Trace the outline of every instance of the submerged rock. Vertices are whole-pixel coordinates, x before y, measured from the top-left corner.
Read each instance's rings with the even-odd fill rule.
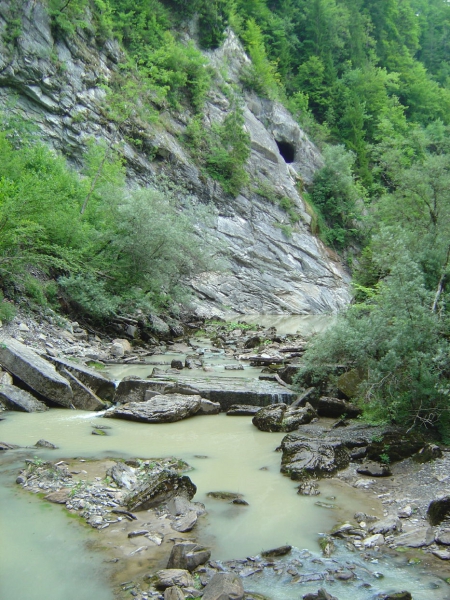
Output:
[[[240,499],[242,498],[242,494],[231,492],[219,491],[215,491],[213,492],[209,492],[207,493],[207,497],[208,497],[219,500],[231,501],[236,499]]]
[[[103,416],[113,418],[118,418],[147,423],[165,423],[178,421],[196,414],[200,409],[202,400],[200,396],[196,395],[190,396],[178,394],[171,394],[167,395],[158,395],[144,402],[132,402],[115,408]]]
[[[41,439],[36,442],[35,447],[40,448],[53,449],[57,449],[58,447],[52,443],[44,439]]]
[[[28,412],[40,412],[47,411],[48,407],[42,402],[33,397],[30,393],[15,386],[14,385],[0,384],[0,403],[7,409],[15,411]]]
[[[72,406],[73,394],[71,387],[68,381],[56,371],[55,367],[28,347],[16,340],[10,338],[3,341],[0,345],[0,362],[11,373],[30,388],[45,398],[57,404],[68,408]]]
[[[253,418],[252,422],[259,430],[269,432],[278,432],[282,431],[289,432],[299,428],[302,425],[310,423],[313,418],[317,417],[317,413],[308,402],[304,407],[294,408],[289,407],[285,404],[278,404],[262,408]]]
[[[332,438],[325,440],[305,438],[301,433],[291,433],[283,438],[281,445],[282,454],[281,468],[281,472],[289,476],[294,480],[303,480],[312,477],[316,478],[333,475],[336,471],[346,468],[349,464],[349,453],[343,442]]]

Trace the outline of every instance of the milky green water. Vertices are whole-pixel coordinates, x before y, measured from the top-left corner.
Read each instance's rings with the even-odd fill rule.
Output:
[[[100,538],[98,532],[85,528],[65,515],[64,510],[27,494],[14,483],[17,472],[26,457],[36,456],[54,459],[74,457],[159,457],[174,455],[185,460],[195,468],[188,474],[199,488],[195,500],[205,503],[209,515],[200,519],[193,533],[201,543],[210,545],[213,559],[223,560],[254,555],[265,549],[288,543],[318,553],[318,533],[328,531],[335,522],[349,518],[357,511],[378,512],[380,507],[376,499],[368,500],[367,495],[338,481],[328,480],[321,483],[321,500],[333,503],[337,508],[329,511],[314,505],[317,498],[297,496],[294,483],[279,473],[280,454],[274,451],[284,435],[260,432],[252,425],[250,417],[201,416],[171,424],[150,425],[110,419],[102,422],[112,427],[107,437],[93,436],[91,425],[102,421],[91,413],[53,409],[46,413],[9,413],[6,420],[0,423],[0,440],[29,447],[42,437],[59,446],[55,451],[32,449],[6,453],[0,459],[3,464],[0,476],[0,525],[2,536],[0,547],[0,599],[12,600],[112,600],[112,595],[106,582],[107,568],[102,562],[102,554],[91,545]],[[414,600],[445,599],[440,590],[428,596],[433,579],[420,576],[415,583],[408,568],[397,569],[385,562],[382,569],[387,572],[386,585],[377,583],[377,589],[390,589],[394,583],[416,592]],[[257,589],[275,600],[289,600],[319,587],[317,581],[295,590],[282,577],[265,575],[248,581],[247,589]],[[248,508],[210,499],[205,495],[210,491],[240,492],[249,503]],[[351,587],[339,600],[373,598],[366,589]],[[351,561],[358,557],[349,555]]]

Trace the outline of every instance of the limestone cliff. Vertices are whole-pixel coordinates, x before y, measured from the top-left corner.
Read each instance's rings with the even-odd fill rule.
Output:
[[[214,224],[206,226],[226,251],[226,268],[220,272],[205,272],[190,283],[196,295],[195,305],[200,314],[219,314],[224,310],[246,313],[290,313],[303,314],[337,311],[349,302],[348,277],[344,268],[311,232],[310,221],[299,190],[311,181],[314,172],[321,164],[320,153],[282,105],[246,92],[243,97],[245,125],[251,139],[251,154],[247,167],[251,181],[276,190],[279,195],[290,198],[300,216],[289,237],[282,226],[290,223],[285,211],[256,192],[254,185],[247,185],[235,199],[224,192],[219,184],[202,174],[180,140],[189,118],[187,113],[165,111],[157,124],[140,124],[141,146],[132,145],[114,123],[104,119],[105,92],[101,84],[110,80],[118,70],[123,55],[116,41],[107,41],[99,48],[87,29],[70,38],[54,40],[46,7],[38,0],[24,0],[21,4],[21,34],[13,43],[5,44],[8,21],[11,17],[11,2],[0,0],[0,110],[23,115],[37,124],[44,140],[65,154],[75,165],[79,164],[88,139],[120,140],[130,185],[151,185],[161,173],[180,184],[201,203],[213,203],[215,210]],[[229,77],[236,77],[242,65],[249,61],[236,37],[230,32],[223,46],[206,55],[217,73],[226,65]],[[204,111],[205,124],[222,121],[231,107],[217,75],[215,84],[209,93]]]

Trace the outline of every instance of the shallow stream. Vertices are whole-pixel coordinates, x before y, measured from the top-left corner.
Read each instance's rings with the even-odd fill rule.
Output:
[[[320,559],[319,533],[328,531],[335,523],[351,518],[357,510],[381,515],[382,508],[377,497],[348,486],[337,480],[322,480],[320,500],[335,505],[331,510],[314,505],[318,498],[297,496],[295,483],[280,474],[280,454],[275,451],[284,434],[259,432],[252,424],[251,417],[201,416],[170,424],[149,425],[118,420],[108,420],[108,436],[92,436],[92,425],[100,421],[94,413],[53,409],[49,412],[31,414],[10,412],[0,424],[0,440],[29,448],[41,437],[57,445],[59,450],[46,450],[30,448],[3,454],[0,472],[0,529],[3,535],[0,550],[0,599],[12,600],[112,600],[113,594],[108,582],[109,566],[103,561],[107,556],[100,548],[103,533],[80,525],[76,519],[69,519],[63,508],[44,502],[15,485],[15,478],[25,459],[37,456],[42,459],[128,457],[154,458],[172,455],[185,460],[194,468],[189,475],[199,490],[194,500],[205,503],[208,513],[196,526],[195,535],[200,542],[212,548],[212,558],[216,560],[236,559],[258,554],[262,550],[288,544],[307,551],[297,551],[294,555],[303,565],[301,573],[325,571],[334,560],[355,565],[364,576],[356,583],[316,581],[293,586],[291,576],[281,571],[254,575],[245,580],[245,588],[263,593],[273,600],[291,600],[324,586],[341,600],[369,600],[379,591],[408,589],[416,600],[443,600],[450,597],[450,587],[437,577],[420,572],[420,567],[409,565],[406,556],[395,560],[384,558],[367,561],[341,547],[333,559]],[[208,491],[228,491],[242,493],[249,506],[230,505],[207,497]],[[131,373],[124,371],[118,378]],[[243,373],[230,371],[228,375]],[[141,367],[131,366],[129,371]]]

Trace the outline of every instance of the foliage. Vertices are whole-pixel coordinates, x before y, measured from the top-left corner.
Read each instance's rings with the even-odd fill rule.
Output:
[[[248,177],[244,167],[250,155],[250,135],[243,129],[244,122],[242,110],[239,106],[235,106],[224,119],[221,124],[213,124],[210,131],[203,126],[203,120],[199,117],[192,119],[186,130],[186,143],[205,170],[211,177],[220,182],[225,191],[235,196],[247,182]]]
[[[2,286],[27,296],[38,304],[56,303],[57,291],[49,278],[58,278],[62,300],[89,316],[98,319],[104,318],[127,306],[167,306],[181,298],[184,292],[183,280],[196,272],[205,268],[200,239],[196,234],[197,220],[206,217],[202,210],[191,211],[189,198],[184,198],[184,211],[181,215],[171,191],[144,190],[126,191],[122,164],[114,155],[104,156],[107,148],[92,144],[87,151],[82,176],[68,167],[64,159],[24,134],[18,143],[15,129],[9,129],[0,133],[0,282]],[[8,318],[8,303],[2,302],[1,312]],[[88,193],[91,197],[84,213],[80,214]],[[30,274],[29,265],[33,267],[35,275]]]
[[[3,294],[0,291],[0,322],[5,323],[9,323],[15,317],[16,311],[14,305],[4,300]]]
[[[361,210],[359,206],[364,196],[364,190],[355,180],[352,170],[355,157],[342,146],[327,146],[323,151],[325,166],[316,172],[310,194],[310,198],[313,205],[320,213],[326,226],[320,233],[327,244],[342,250],[352,242],[358,240],[359,236],[358,228],[361,217]]]

